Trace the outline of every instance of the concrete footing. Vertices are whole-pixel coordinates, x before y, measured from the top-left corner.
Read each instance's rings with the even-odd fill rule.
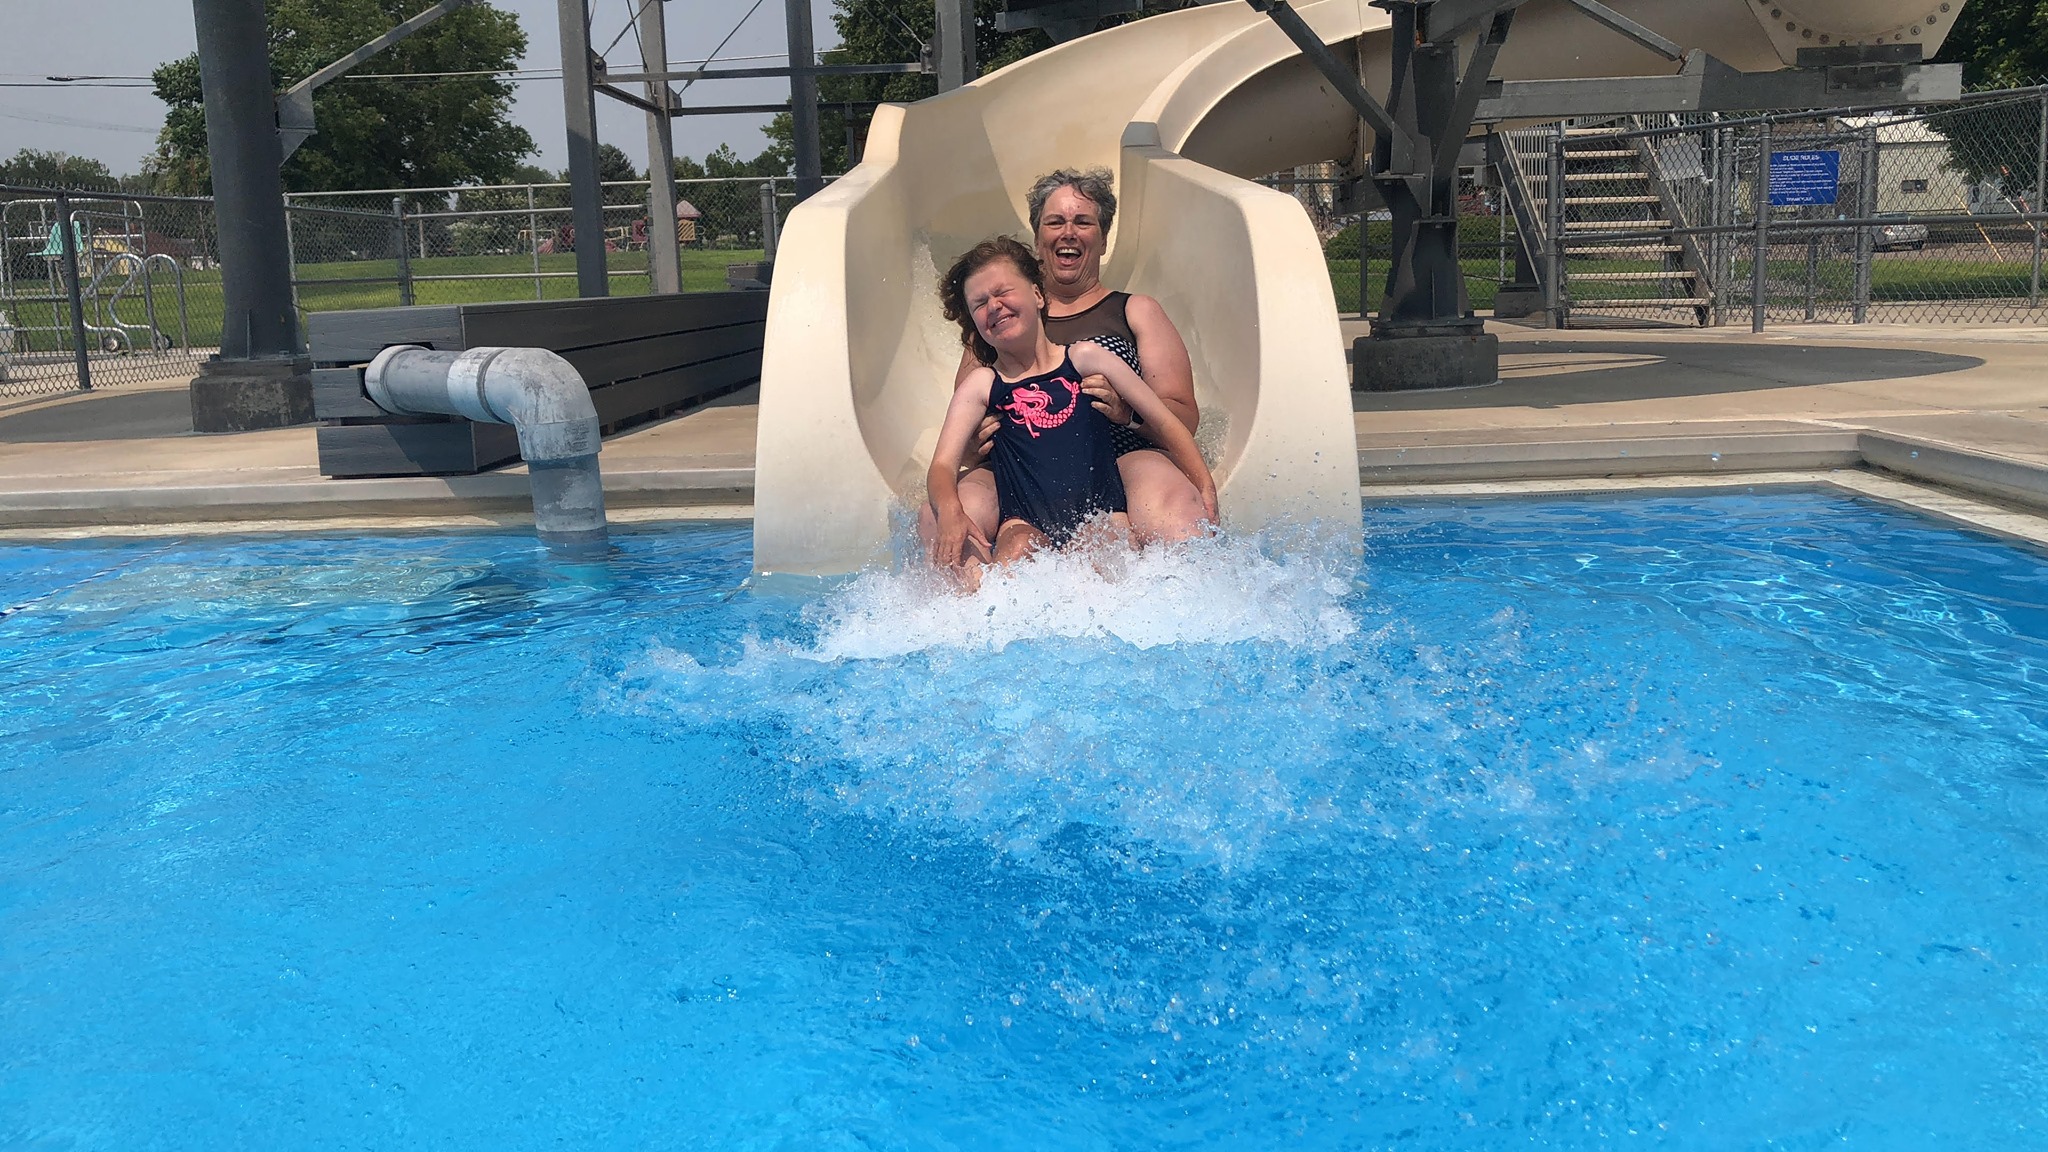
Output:
[[[243,432],[309,423],[314,420],[309,358],[225,360],[216,358],[202,362],[200,374],[190,382],[190,398],[194,431],[205,433]]]
[[[1524,319],[1545,314],[1547,306],[1543,291],[1539,286],[1517,285],[1503,285],[1496,292],[1492,314],[1497,319]]]
[[[1492,384],[1499,381],[1499,337],[1482,331],[1465,334],[1386,337],[1372,336],[1357,338],[1353,346],[1353,390],[1379,392],[1453,388]]]

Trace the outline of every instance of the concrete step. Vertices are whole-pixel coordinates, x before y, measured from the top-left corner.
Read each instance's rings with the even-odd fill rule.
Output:
[[[1709,307],[1713,299],[1705,297],[1669,297],[1665,298],[1595,298],[1587,299],[1571,298],[1568,307],[1574,310],[1603,310],[1648,307]]]
[[[1579,257],[1612,255],[1617,256],[1658,255],[1676,254],[1683,250],[1681,246],[1674,244],[1632,244],[1625,242],[1594,241],[1575,243],[1567,241],[1566,250],[1569,255]]]
[[[1635,281],[1674,280],[1696,278],[1698,274],[1692,271],[1681,270],[1614,273],[1584,272],[1567,270],[1567,278],[1571,281],[1624,282]]]

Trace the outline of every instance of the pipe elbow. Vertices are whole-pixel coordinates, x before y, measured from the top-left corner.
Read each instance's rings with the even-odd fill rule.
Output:
[[[576,369],[554,351],[535,348],[478,347],[457,352],[437,351],[413,345],[386,347],[367,367],[364,383],[369,399],[395,414],[453,414],[477,421],[510,424],[517,432],[522,456],[529,462],[553,462],[597,455],[601,440],[598,417],[587,386]]]
[[[480,366],[478,392],[485,408],[497,419],[513,425],[519,436],[522,456],[530,463],[560,461],[596,455],[601,445],[600,425],[588,386],[573,366],[551,350],[532,348],[485,349],[493,354]]]

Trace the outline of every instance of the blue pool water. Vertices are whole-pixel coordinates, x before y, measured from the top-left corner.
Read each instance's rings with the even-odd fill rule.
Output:
[[[750,586],[743,526],[621,532],[609,566],[557,567],[516,534],[0,546],[0,939],[0,1147],[977,1149],[2038,1148],[2047,1143],[2048,558],[1889,509],[1811,492],[1745,495],[1422,503],[1369,509],[1363,571],[1226,544],[1130,561],[1119,582],[1068,559],[959,601],[881,574],[829,591]]]

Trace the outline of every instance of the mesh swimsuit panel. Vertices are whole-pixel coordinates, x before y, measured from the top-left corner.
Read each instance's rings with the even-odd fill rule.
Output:
[[[1135,335],[1128,322],[1126,309],[1131,294],[1119,291],[1110,293],[1088,309],[1070,316],[1044,319],[1044,330],[1052,343],[1068,345],[1084,341],[1092,341],[1115,353],[1135,372],[1142,376]],[[1158,448],[1133,429],[1112,425],[1112,439],[1118,456],[1133,451]]]
[[[1081,390],[1080,378],[1069,355],[1063,354],[1059,368],[1011,382],[997,374],[990,391],[989,411],[1000,418],[989,462],[996,481],[1000,520],[1022,520],[1036,527],[1057,545],[1066,543],[1081,523],[1099,512],[1126,512],[1126,499],[1109,433],[1113,427]]]

